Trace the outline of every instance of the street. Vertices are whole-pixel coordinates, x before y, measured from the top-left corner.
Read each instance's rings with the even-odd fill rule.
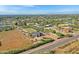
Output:
[[[49,51],[50,51],[56,48],[69,43],[70,42],[71,42],[77,39],[78,37],[79,39],[79,35],[76,35],[72,37],[59,39],[53,42],[48,43],[41,46],[27,51],[20,53],[21,54],[36,54],[49,53]]]

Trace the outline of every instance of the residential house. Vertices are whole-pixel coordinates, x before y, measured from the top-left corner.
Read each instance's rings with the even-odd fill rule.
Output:
[[[44,33],[42,32],[33,32],[32,34],[31,32],[31,36],[34,37],[30,40],[33,42],[36,42],[41,40],[42,39],[44,38],[41,36],[44,36]]]
[[[60,31],[64,33],[68,33],[72,31],[72,27],[68,27],[70,26],[66,27],[61,27]]]
[[[31,35],[33,37],[37,37],[44,36],[44,33],[42,32],[32,32]]]

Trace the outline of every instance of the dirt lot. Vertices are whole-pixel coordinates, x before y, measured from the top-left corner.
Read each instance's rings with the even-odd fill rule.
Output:
[[[29,47],[32,43],[28,37],[25,37],[25,35],[22,35],[24,34],[16,29],[14,30],[4,32],[0,32],[0,40],[1,42],[0,51],[4,51],[13,49],[18,48]]]

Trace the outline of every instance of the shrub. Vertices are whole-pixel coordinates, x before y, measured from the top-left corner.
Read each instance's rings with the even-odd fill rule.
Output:
[[[44,44],[46,43],[42,41],[41,41],[38,43],[33,45],[31,48],[35,48]]]
[[[55,40],[49,39],[43,39],[38,43],[33,45],[31,48],[35,48],[44,44],[54,41]]]
[[[55,54],[55,51],[50,51],[50,54]]]
[[[54,41],[53,39],[42,39],[43,42],[48,43]]]
[[[60,35],[60,38],[63,38],[65,35],[61,33],[58,32],[56,33],[59,37]]]
[[[56,33],[56,31],[54,30],[52,30],[52,33]]]
[[[0,29],[0,32],[2,32],[2,29]]]
[[[28,50],[28,48],[21,48],[17,49],[14,49],[6,51],[1,51],[0,54],[15,54],[20,53],[24,51]]]
[[[74,35],[70,34],[65,35],[68,37],[72,37]]]

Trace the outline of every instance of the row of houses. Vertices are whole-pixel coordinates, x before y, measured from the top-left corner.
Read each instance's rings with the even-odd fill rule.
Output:
[[[34,39],[30,39],[35,42],[36,41],[38,41],[44,38],[50,38],[55,39],[55,40],[59,38],[60,37],[55,34],[50,32],[49,33],[39,32],[35,31],[37,32],[34,32],[30,33],[30,36]],[[61,32],[66,33],[68,33],[72,31],[72,27],[68,26],[69,25],[63,26],[63,23],[62,26],[61,25],[59,29],[58,30],[56,26],[52,26],[51,24],[47,25],[46,25],[44,29],[50,29],[55,30],[55,29],[60,32],[63,33]],[[28,31],[25,29],[20,29],[25,33],[23,34],[28,34]]]

